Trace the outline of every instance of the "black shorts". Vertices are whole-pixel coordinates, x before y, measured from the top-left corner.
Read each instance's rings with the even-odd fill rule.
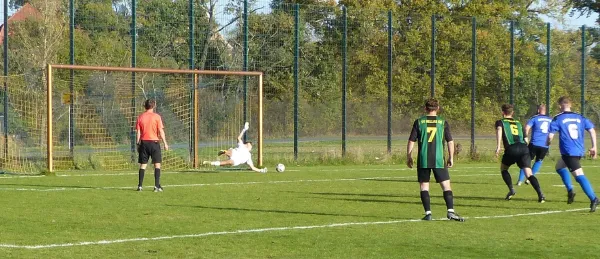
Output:
[[[572,172],[581,168],[582,168],[580,162],[581,157],[577,156],[570,156],[562,155],[561,157],[567,167],[568,169],[569,167],[570,172]]]
[[[522,143],[519,143],[508,146],[510,147],[506,148],[504,154],[502,158],[502,164],[507,165],[505,166],[510,166],[516,163],[519,168],[531,168],[531,160],[529,150],[526,144]]]
[[[547,154],[549,149],[547,148],[536,146],[529,144],[528,149],[529,147],[529,151],[530,157],[531,159],[535,158],[536,161],[542,161],[545,157]]]
[[[153,164],[157,163],[161,163],[162,160],[161,149],[159,142],[160,141],[152,141],[142,140],[140,145],[138,147],[138,152],[139,154],[138,159],[138,163],[143,164],[147,164],[149,160],[149,158],[151,158]]]
[[[439,183],[450,179],[448,169],[446,168],[418,168],[417,171],[418,181],[421,182],[430,182],[430,178],[431,172],[432,170],[437,183]]]

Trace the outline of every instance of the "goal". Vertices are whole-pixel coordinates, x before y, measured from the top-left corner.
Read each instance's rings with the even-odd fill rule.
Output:
[[[30,87],[38,80],[7,80],[7,91],[9,108],[4,113],[9,120],[8,129],[2,138],[2,170],[14,172],[25,172],[84,169],[122,170],[136,168],[137,154],[135,142],[135,122],[139,114],[144,111],[143,104],[145,99],[154,98],[157,102],[156,112],[162,117],[170,150],[163,152],[163,168],[167,170],[184,170],[198,167],[203,160],[216,160],[218,150],[236,146],[237,136],[246,120],[252,125],[246,138],[257,143],[257,164],[262,166],[262,104],[263,100],[262,73],[250,71],[220,71],[109,67],[69,65],[48,65],[44,75],[46,85]],[[28,141],[22,140],[25,135]]]

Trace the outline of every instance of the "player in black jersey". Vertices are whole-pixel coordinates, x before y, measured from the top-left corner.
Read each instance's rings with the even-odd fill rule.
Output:
[[[427,115],[421,117],[414,122],[407,146],[407,166],[412,169],[414,162],[412,156],[412,151],[417,140],[419,148],[417,162],[417,170],[418,180],[420,184],[420,194],[425,213],[423,220],[432,220],[430,204],[429,187],[430,175],[432,170],[436,180],[440,185],[443,190],[444,199],[447,207],[447,218],[451,220],[460,221],[465,221],[454,211],[453,204],[453,195],[450,184],[450,179],[447,167],[453,167],[454,143],[450,131],[449,124],[441,117],[437,115],[439,108],[438,100],[430,99],[425,104],[425,110]],[[446,141],[448,146],[448,160],[444,161],[444,141]]]
[[[504,181],[509,189],[509,191],[505,199],[510,200],[516,193],[513,187],[511,176],[508,171],[509,167],[513,164],[517,164],[519,168],[523,169],[527,178],[538,195],[538,200],[541,204],[545,202],[545,198],[540,188],[537,178],[532,174],[531,165],[531,160],[528,147],[524,140],[523,127],[521,123],[512,117],[514,106],[509,104],[504,104],[502,107],[503,118],[495,122],[497,142],[496,156],[498,156],[501,148],[500,143],[503,143],[505,150],[501,161],[501,173]]]

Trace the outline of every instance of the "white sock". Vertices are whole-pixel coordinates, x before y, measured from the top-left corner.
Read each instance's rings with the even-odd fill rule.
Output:
[[[446,211],[454,213],[454,209],[449,209]]]
[[[426,210],[425,215],[431,215],[432,214],[431,211],[427,211]]]
[[[212,164],[210,165],[216,166],[220,166],[220,162],[219,161],[215,161],[210,163]]]

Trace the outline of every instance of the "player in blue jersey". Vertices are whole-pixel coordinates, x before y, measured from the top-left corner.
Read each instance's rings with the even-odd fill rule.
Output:
[[[569,97],[562,96],[558,99],[558,103],[562,112],[555,116],[550,126],[550,132],[547,143],[549,146],[556,132],[559,133],[559,146],[561,157],[557,162],[555,167],[557,172],[561,177],[564,184],[568,192],[568,205],[574,201],[575,193],[571,184],[570,171],[585,193],[591,201],[590,212],[595,212],[596,208],[600,202],[596,196],[590,183],[584,174],[583,170],[580,163],[580,159],[585,155],[584,140],[584,131],[588,131],[591,137],[592,143],[592,147],[588,150],[593,159],[597,157],[596,150],[596,135],[593,124],[586,118],[579,114],[571,111],[571,101]]]
[[[548,152],[547,140],[549,131],[550,124],[553,119],[546,115],[546,106],[542,104],[538,106],[538,113],[529,120],[525,127],[525,135],[530,137],[530,141],[526,136],[525,141],[530,143],[528,146],[531,159],[536,159],[532,167],[532,174],[534,175],[540,170],[544,158]],[[519,186],[524,182],[529,185],[529,180],[525,180],[525,173],[523,169],[521,169],[517,185]]]

